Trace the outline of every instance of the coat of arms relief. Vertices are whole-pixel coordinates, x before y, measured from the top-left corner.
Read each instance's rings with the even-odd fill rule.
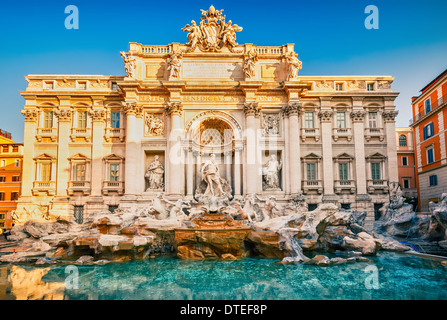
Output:
[[[242,28],[235,24],[234,25],[230,19],[227,23],[224,15],[222,15],[223,10],[217,10],[212,6],[207,10],[201,10],[202,16],[199,25],[193,20],[191,21],[191,25],[187,24],[181,31],[189,32],[187,36],[189,41],[187,44],[189,47],[188,52],[193,52],[198,47],[201,51],[210,52],[216,52],[221,51],[225,46],[232,52],[234,52],[234,47],[238,45],[236,42],[236,32],[242,31]]]

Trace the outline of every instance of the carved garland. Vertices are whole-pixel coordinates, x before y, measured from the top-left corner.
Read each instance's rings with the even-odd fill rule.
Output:
[[[104,110],[89,110],[89,114],[92,118],[93,121],[104,121],[106,117],[106,111]]]
[[[143,113],[143,107],[137,104],[138,103],[131,102],[133,103],[127,103],[124,107],[124,111],[126,114],[127,115],[133,115],[139,117],[141,117]]]
[[[299,103],[291,103],[283,107],[282,109],[284,116],[292,116],[297,115],[295,116],[300,116],[301,112],[301,107],[303,106]]]
[[[244,106],[244,111],[246,116],[248,116],[253,115],[257,117],[260,115],[261,109],[256,101],[253,103],[245,103]]]
[[[383,112],[382,115],[382,116],[385,122],[395,122],[395,117],[397,116],[398,112],[396,111],[391,111],[387,112]]]
[[[333,112],[331,111],[322,111],[317,114],[322,122],[331,122],[332,120]]]
[[[54,115],[58,118],[59,121],[70,121],[72,116],[72,110],[68,109],[57,109],[54,111]]]
[[[362,111],[354,111],[356,112],[351,112],[350,116],[351,116],[353,122],[363,122],[365,117],[366,113]]]
[[[183,112],[183,107],[181,102],[170,102],[166,108],[166,110],[167,114],[172,116],[181,116]]]

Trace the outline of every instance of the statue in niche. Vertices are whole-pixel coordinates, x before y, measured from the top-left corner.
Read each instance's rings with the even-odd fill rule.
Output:
[[[180,74],[182,65],[181,57],[182,59],[182,54],[177,52],[173,52],[168,58],[167,61],[168,69],[170,73],[170,78],[180,78]]]
[[[255,49],[251,49],[248,53],[248,57],[245,59],[244,70],[246,78],[251,78],[255,76],[255,65],[258,60],[257,53]]]
[[[150,164],[146,172],[145,177],[147,179],[149,186],[147,190],[163,190],[164,186],[163,180],[164,176],[164,168],[162,164],[159,160],[159,156],[155,155],[154,159]]]
[[[279,171],[281,170],[282,166],[282,162],[277,160],[276,155],[271,155],[269,159],[262,169],[263,177],[263,190],[280,190],[279,179]]]
[[[151,135],[152,136],[162,136],[164,132],[164,124],[163,120],[156,117],[152,114],[147,114],[145,120],[147,128],[147,134]]]
[[[264,114],[263,119],[263,133],[265,136],[272,135],[278,135],[279,133],[279,115],[275,114]]]
[[[124,59],[125,67],[125,71],[128,77],[132,78],[135,76],[136,62],[136,58],[134,57],[133,56],[131,52],[130,51],[130,55],[128,55],[123,51],[120,52],[122,58]]]
[[[221,177],[218,166],[215,159],[215,155],[211,154],[209,159],[204,162],[201,169],[202,180],[197,188],[196,193],[196,198],[201,200],[203,202],[205,197],[206,198],[214,197],[219,198],[228,198],[228,199],[232,197],[232,191],[231,187],[227,181]]]
[[[302,63],[298,58],[298,54],[297,54],[294,52],[290,52],[284,57],[286,57],[288,65],[288,76],[289,80],[292,79],[296,78],[298,76],[298,72],[302,67]]]

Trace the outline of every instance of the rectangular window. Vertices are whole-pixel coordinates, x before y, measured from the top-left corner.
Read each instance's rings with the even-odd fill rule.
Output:
[[[307,180],[311,180],[313,181],[317,180],[317,174],[316,167],[316,163],[307,163]]]
[[[430,112],[431,110],[431,99],[427,99],[425,102],[425,112],[426,114]]]
[[[368,83],[367,86],[367,91],[374,91],[374,83]]]
[[[86,165],[84,164],[76,164],[75,167],[75,181],[85,181],[85,173]]]
[[[13,176],[12,179],[13,182],[17,182],[20,181],[20,176]]]
[[[371,172],[372,180],[381,180],[381,164],[379,163],[371,163]]]
[[[5,193],[4,192],[0,192],[0,201],[5,201]]]
[[[51,180],[51,164],[49,163],[42,163],[41,166],[41,181],[46,182],[52,181]]]
[[[336,118],[337,124],[337,128],[346,128],[346,113],[344,112],[337,112]]]
[[[437,175],[433,175],[429,176],[429,185],[432,186],[436,186],[438,183],[437,179]]]
[[[118,209],[118,205],[109,205],[108,210],[109,208],[110,213],[114,213],[114,211]]]
[[[0,163],[1,168],[2,167],[5,167],[6,165],[6,160],[4,159],[2,159]]]
[[[111,115],[111,127],[116,129],[120,128],[120,112],[112,112]]]
[[[16,168],[20,167],[20,159],[15,159],[15,161],[14,165]]]
[[[410,180],[408,179],[403,179],[403,188],[405,189],[409,189],[410,187]]]
[[[18,192],[11,192],[11,201],[16,201],[18,200],[19,196]]]
[[[408,166],[408,157],[402,157],[402,165],[404,166]]]
[[[348,169],[348,163],[339,163],[339,180],[349,180]]]
[[[119,88],[118,84],[116,82],[112,82],[112,90],[118,90]]]
[[[44,89],[51,90],[55,89],[54,88],[54,84],[51,80],[51,82],[45,82],[44,85]]]
[[[76,223],[81,224],[83,223],[84,211],[84,206],[74,206],[74,218]]]
[[[9,146],[8,145],[4,145],[3,147],[2,145],[2,152],[4,153],[8,153],[9,151]]]
[[[343,83],[336,83],[335,87],[336,91],[343,91]]]
[[[16,153],[19,152],[19,147],[15,145],[12,147],[12,152]]]
[[[119,164],[110,164],[110,181],[114,181],[115,182],[119,181]]]
[[[6,177],[4,176],[0,176],[0,182],[6,182]]]
[[[78,89],[82,90],[86,90],[87,88],[87,83],[85,82],[78,82]]]
[[[305,128],[314,128],[314,113],[312,112],[306,112],[305,115]]]
[[[342,205],[341,203],[341,208],[345,210],[350,210],[351,208],[351,204],[347,203],[343,203]]]
[[[423,127],[423,132],[424,140],[425,140],[429,138],[434,135],[434,127],[432,122]]]
[[[369,128],[377,128],[377,112],[369,112]]]
[[[78,128],[87,128],[87,112],[85,111],[82,111],[78,112]]]
[[[43,127],[46,128],[53,128],[53,112],[51,111],[44,111],[44,120]]]
[[[434,150],[431,146],[431,148],[427,149],[427,163],[430,164],[434,162]]]

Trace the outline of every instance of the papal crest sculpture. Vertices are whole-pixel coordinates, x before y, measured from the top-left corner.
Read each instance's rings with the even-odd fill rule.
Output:
[[[188,32],[188,39],[189,41],[187,45],[189,46],[188,52],[193,52],[198,46],[201,51],[212,52],[217,52],[226,47],[232,52],[234,52],[234,47],[237,46],[236,39],[236,32],[242,31],[242,27],[232,23],[231,19],[227,24],[224,15],[222,15],[223,10],[216,10],[212,5],[208,11],[202,10],[201,21],[198,26],[194,20],[191,21],[191,25],[187,24],[182,30]]]

